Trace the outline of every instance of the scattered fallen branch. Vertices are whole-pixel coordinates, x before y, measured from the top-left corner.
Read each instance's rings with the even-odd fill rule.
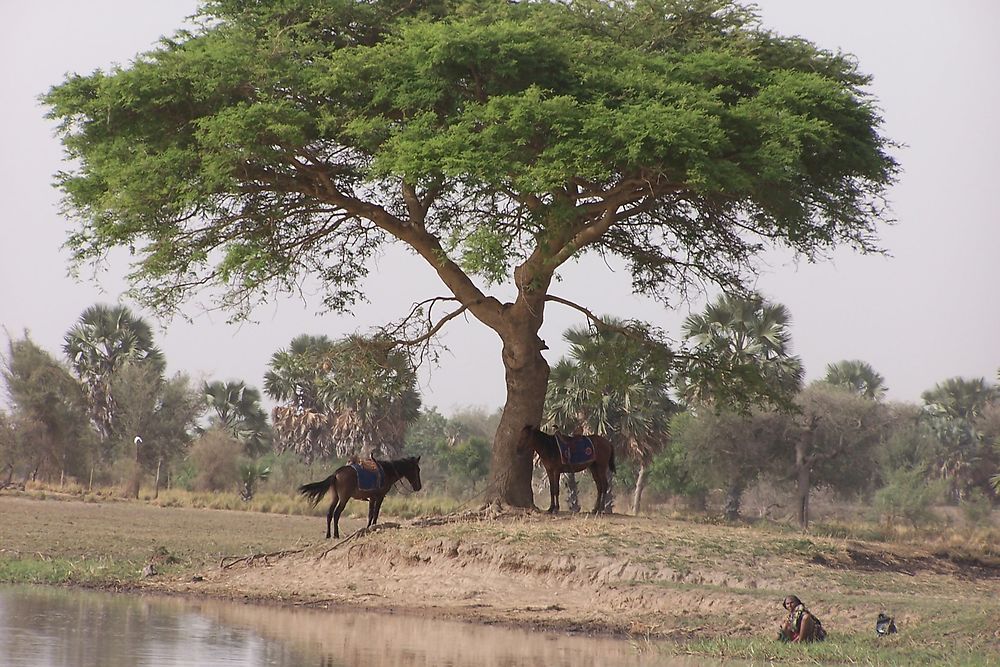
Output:
[[[270,558],[282,558],[286,556],[301,553],[304,549],[297,549],[293,550],[285,550],[264,554],[251,554],[247,556],[240,557],[232,556],[223,557],[220,562],[221,569],[228,569],[240,563],[245,563],[246,567],[251,567],[255,565],[258,560],[262,560],[265,566],[270,566]]]

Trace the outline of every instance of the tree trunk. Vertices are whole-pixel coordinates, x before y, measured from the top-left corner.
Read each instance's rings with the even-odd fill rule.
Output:
[[[648,480],[648,466],[646,461],[641,460],[639,464],[639,469],[632,504],[632,514],[638,516],[641,509],[641,504],[642,496]]]
[[[127,495],[138,500],[141,482],[141,470],[139,446],[138,441],[135,444],[135,463],[134,478],[130,481]]]
[[[740,513],[742,497],[746,485],[742,478],[736,478],[730,485],[727,491],[724,512],[725,519],[728,521],[737,521],[740,517]]]
[[[517,507],[534,508],[531,484],[533,454],[530,450],[518,455],[516,449],[520,433],[525,425],[540,426],[550,369],[541,351],[547,347],[536,334],[541,325],[543,302],[538,301],[530,317],[512,312],[501,335],[503,342],[502,357],[505,369],[507,397],[495,437],[491,463],[491,500]]]
[[[158,493],[160,486],[161,471],[162,461],[162,455],[157,460],[157,464],[155,480],[154,489],[154,494],[153,498],[156,499],[158,498]]]
[[[575,473],[568,473],[562,476],[564,480],[564,485],[567,491],[566,496],[568,510],[573,513],[580,513],[580,507],[577,480]]]
[[[613,485],[614,481],[614,476],[609,467],[607,471],[607,475],[608,489],[604,499],[603,508],[603,513],[612,514],[614,510],[614,489]]]
[[[140,472],[137,466],[130,475],[125,491],[125,497],[129,498],[138,499],[141,484],[140,481]]]
[[[493,500],[513,506],[529,508],[534,506],[531,484],[532,458],[533,454],[530,450],[519,455],[515,448],[524,425],[540,426],[549,372],[548,364],[538,350],[534,354],[535,358],[513,367],[507,362],[509,345],[504,344],[504,356],[506,372],[507,398],[495,436],[491,464],[491,484]]]
[[[796,459],[797,491],[796,504],[799,524],[802,529],[808,528],[809,514],[810,467],[811,462],[807,458],[808,434],[796,442]]]

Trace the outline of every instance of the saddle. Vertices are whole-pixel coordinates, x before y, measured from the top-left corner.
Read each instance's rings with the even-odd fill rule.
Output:
[[[381,465],[376,461],[372,459],[368,459],[360,462],[352,462],[348,464],[355,470],[358,480],[358,489],[361,491],[375,491],[380,489],[384,486],[385,474]]]
[[[560,433],[556,433],[556,439],[558,446],[562,463],[568,465],[580,465],[594,462],[596,458],[595,448],[590,437],[584,436],[567,436]]]

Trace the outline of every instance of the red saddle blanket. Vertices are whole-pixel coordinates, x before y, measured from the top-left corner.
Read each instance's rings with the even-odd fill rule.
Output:
[[[584,436],[568,436],[561,434],[557,434],[556,437],[560,452],[561,459],[564,464],[573,465],[578,465],[593,462],[596,457],[594,445],[590,437]]]

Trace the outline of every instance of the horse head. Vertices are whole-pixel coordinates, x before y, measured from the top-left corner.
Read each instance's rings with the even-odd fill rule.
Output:
[[[522,454],[533,448],[531,443],[536,430],[534,426],[530,424],[526,424],[521,430],[516,447],[516,451],[518,454]]]
[[[409,458],[408,461],[411,465],[407,465],[404,469],[404,475],[414,491],[418,491],[422,488],[422,484],[420,476],[419,460],[420,456]]]

